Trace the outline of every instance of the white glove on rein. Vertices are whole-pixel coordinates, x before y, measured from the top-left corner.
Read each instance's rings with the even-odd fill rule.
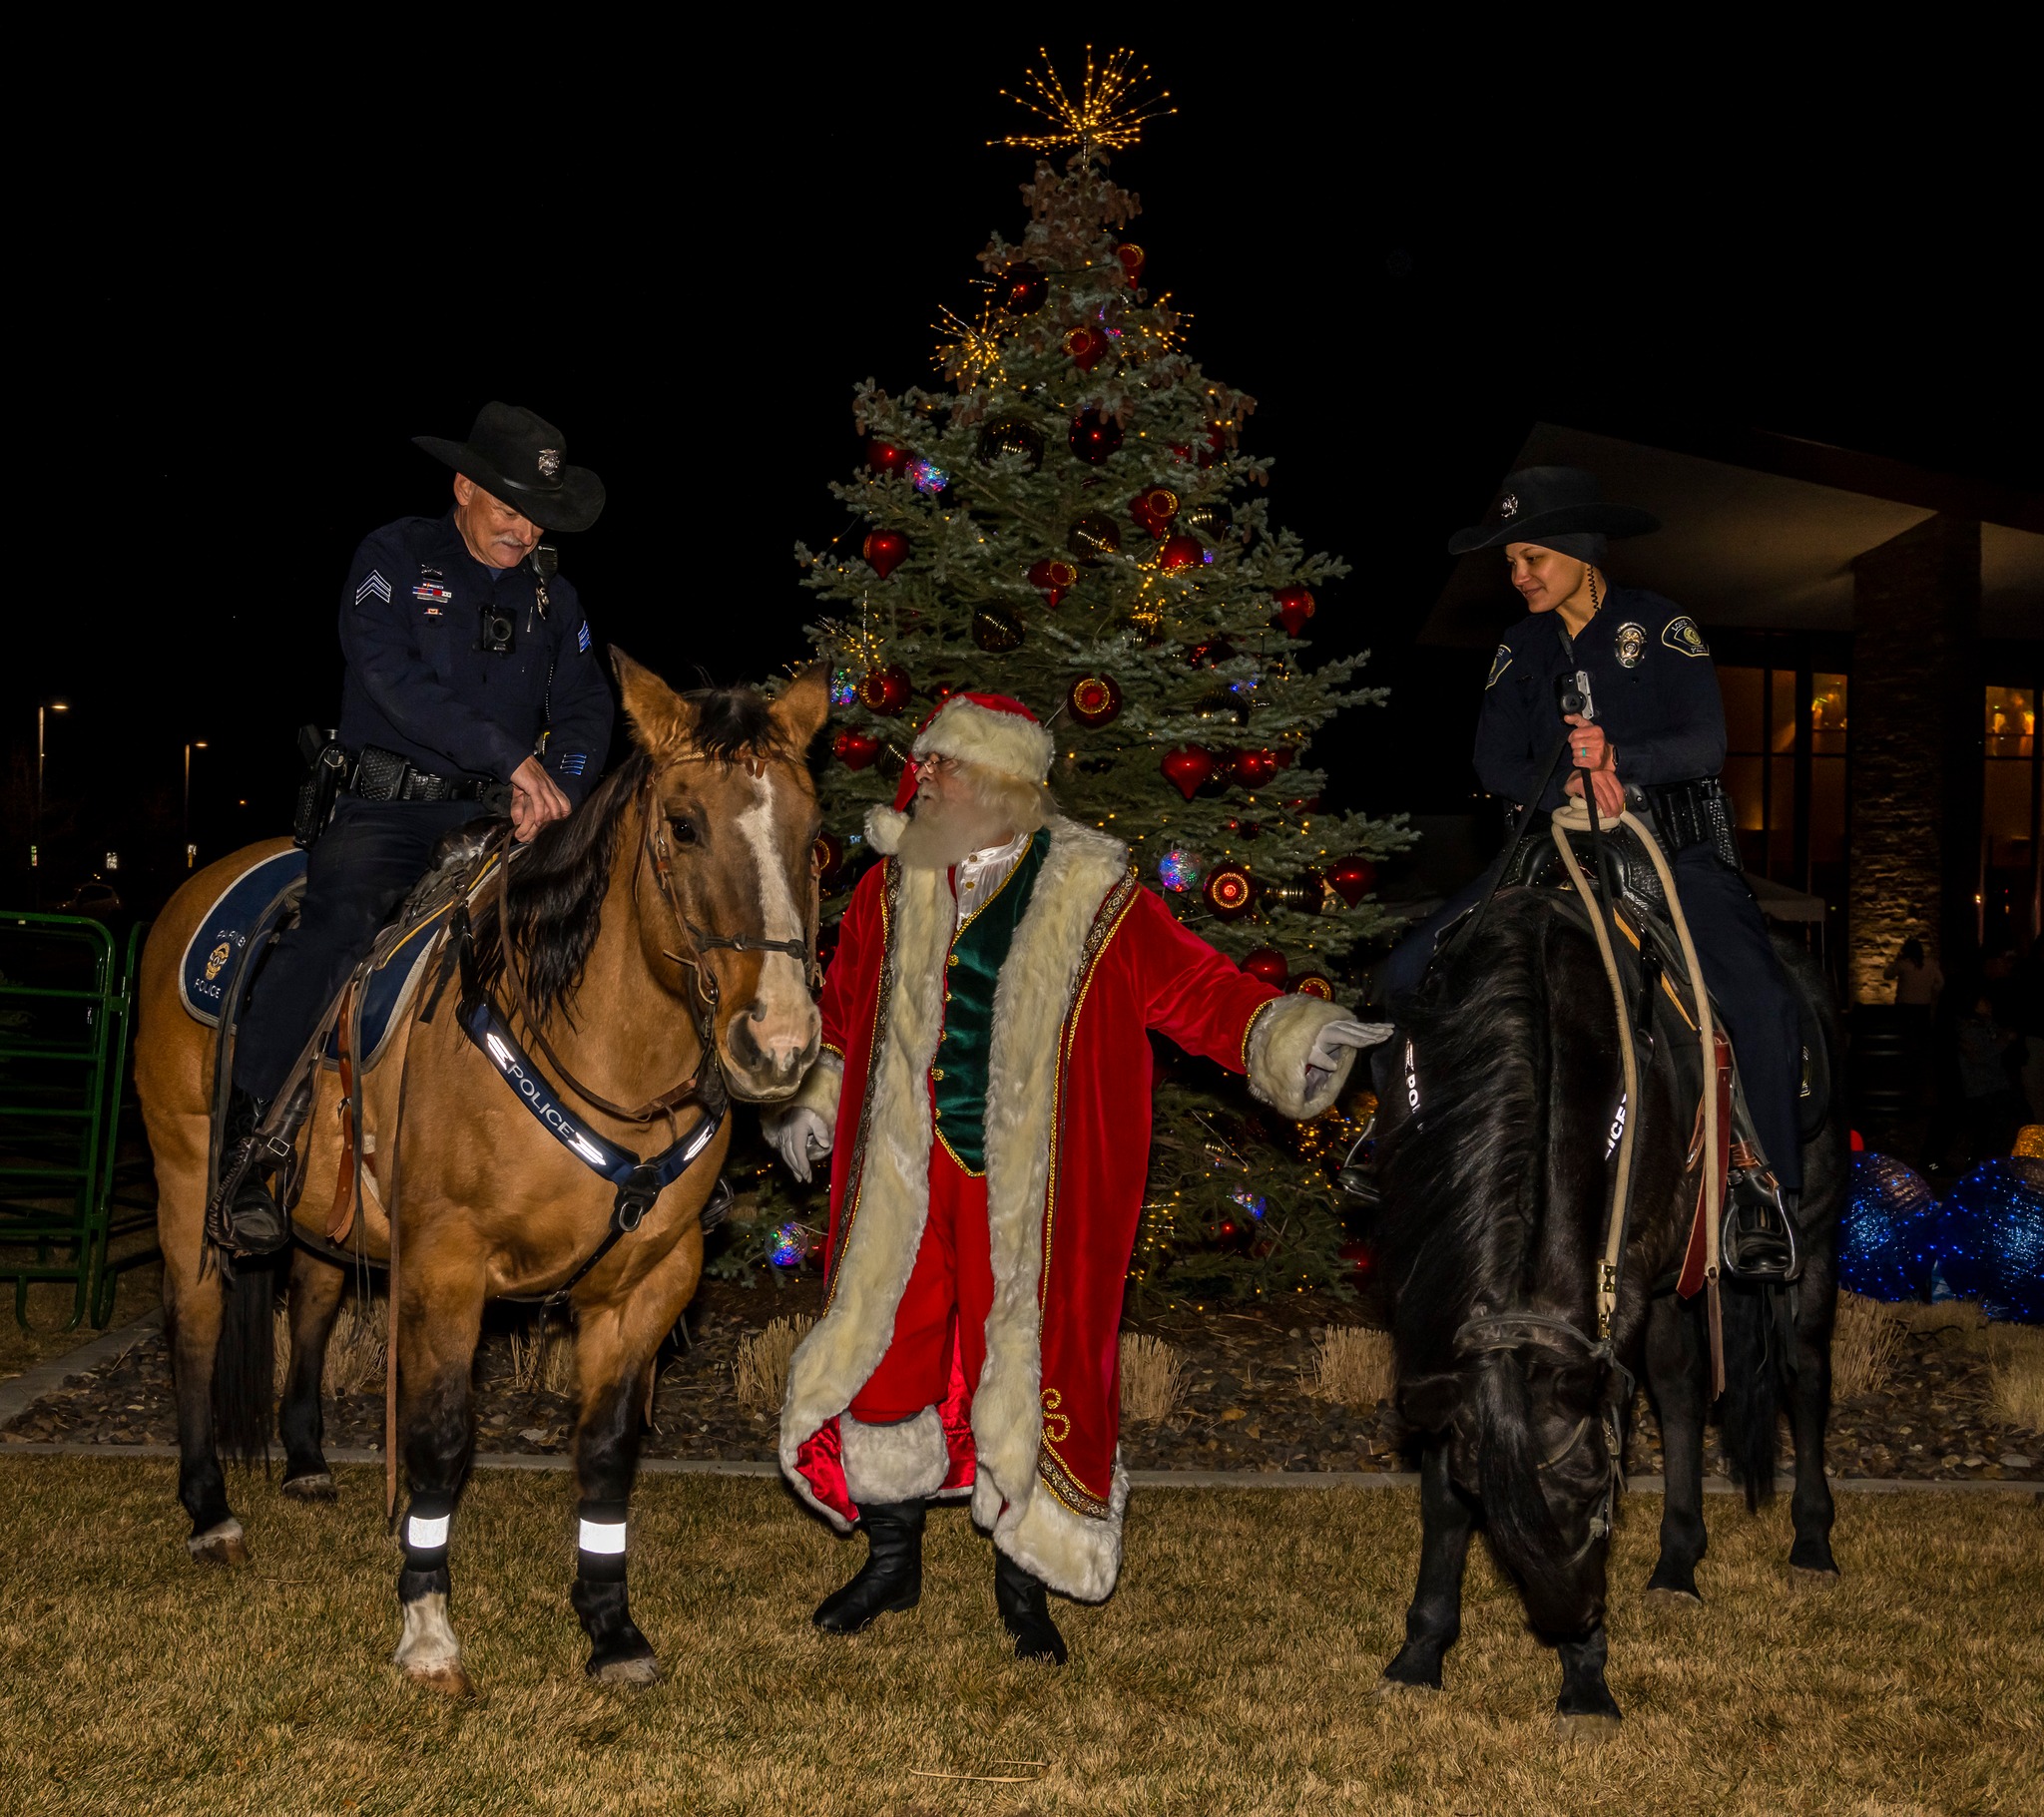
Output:
[[[1393,1025],[1365,1023],[1345,1019],[1327,1023],[1318,1033],[1304,1066],[1306,1097],[1313,1098],[1324,1080],[1342,1066],[1345,1052],[1370,1048],[1390,1038]]]

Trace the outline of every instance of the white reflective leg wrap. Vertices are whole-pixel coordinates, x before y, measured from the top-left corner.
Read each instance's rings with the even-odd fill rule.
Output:
[[[625,1503],[621,1502],[585,1502],[579,1509],[578,1578],[587,1583],[622,1583],[626,1576],[627,1526]]]

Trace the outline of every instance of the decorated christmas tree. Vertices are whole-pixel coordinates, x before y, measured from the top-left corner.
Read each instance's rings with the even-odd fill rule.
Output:
[[[1309,738],[1340,707],[1380,701],[1383,691],[1352,685],[1362,655],[1309,659],[1310,637],[1343,625],[1333,586],[1347,569],[1272,523],[1264,493],[1273,463],[1243,447],[1254,400],[1205,373],[1188,348],[1185,315],[1150,284],[1151,257],[1128,232],[1139,199],[1110,179],[1109,161],[1155,112],[1125,52],[1094,63],[1075,98],[1047,70],[1030,84],[1045,129],[1002,142],[1042,154],[1021,193],[1029,215],[1018,243],[994,233],[966,304],[939,323],[942,389],[857,387],[852,404],[865,462],[833,490],[857,526],[820,553],[797,545],[804,583],[830,604],[810,636],[833,673],[833,758],[822,781],[830,889],[838,903],[861,868],[864,811],[891,796],[918,726],[952,690],[993,690],[1017,696],[1049,722],[1059,742],[1051,783],[1063,811],[1116,833],[1186,924],[1272,984],[1332,995],[1347,953],[1393,925],[1371,894],[1376,863],[1408,842],[1401,823],[1324,810]],[[1320,1156],[1327,1134],[1297,1139],[1261,1126],[1239,1088],[1178,1068],[1161,1084],[1151,1197],[1136,1267],[1147,1282],[1228,1275],[1264,1291],[1335,1276],[1342,1231]]]

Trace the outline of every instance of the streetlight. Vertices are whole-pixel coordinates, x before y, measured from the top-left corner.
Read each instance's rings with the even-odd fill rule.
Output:
[[[184,809],[183,813],[184,833],[188,869],[193,868],[196,862],[196,847],[190,839],[190,822],[192,755],[195,749],[203,750],[208,748],[208,741],[204,739],[187,740],[184,746]]]
[[[62,697],[54,697],[37,703],[37,746],[35,820],[35,840],[31,848],[30,860],[34,878],[33,889],[34,905],[40,907],[40,846],[43,841],[44,783],[46,752],[46,722],[48,712],[67,712],[71,703]]]

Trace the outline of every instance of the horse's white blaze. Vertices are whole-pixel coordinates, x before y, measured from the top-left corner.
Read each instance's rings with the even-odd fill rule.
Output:
[[[399,1644],[393,1655],[393,1663],[414,1675],[431,1676],[458,1666],[461,1648],[448,1619],[446,1593],[434,1591],[402,1605],[403,1627]]]
[[[751,778],[756,800],[736,821],[755,855],[762,934],[768,940],[802,939],[807,923],[789,888],[785,862],[774,843],[773,778],[770,774]],[[789,1065],[807,1049],[816,1019],[802,965],[787,953],[768,953],[764,959],[756,1005],[765,1012],[755,1038],[760,1049],[780,1068]]]

